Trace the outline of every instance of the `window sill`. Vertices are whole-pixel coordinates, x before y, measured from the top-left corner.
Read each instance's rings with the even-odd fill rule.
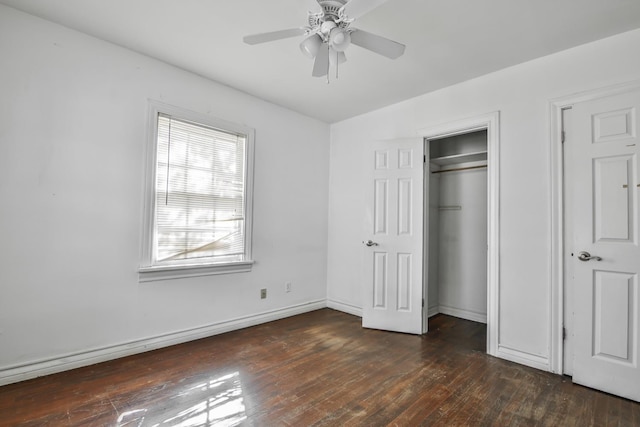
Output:
[[[254,261],[239,261],[235,262],[221,264],[195,265],[160,266],[146,267],[139,267],[139,283],[183,278],[212,275],[245,272],[251,272]]]

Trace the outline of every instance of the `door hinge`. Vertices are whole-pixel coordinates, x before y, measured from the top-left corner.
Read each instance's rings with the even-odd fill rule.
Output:
[[[566,134],[564,130],[562,130],[561,133],[561,143],[564,143],[566,139]]]
[[[424,309],[425,303],[425,301],[423,297],[422,302],[422,306]]]
[[[565,340],[566,340],[567,336],[567,332],[565,327],[563,327],[562,332],[562,339]]]
[[[423,155],[423,163],[426,163],[426,155]]]

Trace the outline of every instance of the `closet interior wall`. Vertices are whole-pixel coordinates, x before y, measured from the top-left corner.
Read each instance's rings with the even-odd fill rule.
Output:
[[[428,271],[428,286],[429,316],[442,313],[486,324],[487,307],[487,133],[483,130],[429,141],[429,178]]]

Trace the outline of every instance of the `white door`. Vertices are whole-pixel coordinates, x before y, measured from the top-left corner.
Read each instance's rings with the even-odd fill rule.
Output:
[[[640,178],[638,171],[640,140],[637,135],[637,127],[640,111],[640,91],[578,103],[572,107],[569,145],[566,149],[567,161],[567,196],[571,214],[566,219],[568,226],[573,227],[567,247],[573,255],[570,260],[573,277],[573,382],[631,399],[640,401],[640,369],[639,364],[640,324],[638,278],[640,263],[638,202],[640,190]]]
[[[417,334],[423,333],[423,181],[423,141],[419,139],[406,140],[382,141],[372,143],[367,162],[367,208],[363,246],[365,253],[364,271],[365,289],[363,309],[363,327]]]

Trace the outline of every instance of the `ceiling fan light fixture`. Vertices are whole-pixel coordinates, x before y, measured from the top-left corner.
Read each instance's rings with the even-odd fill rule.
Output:
[[[339,52],[343,52],[350,45],[351,41],[351,37],[349,32],[344,29],[340,28],[335,28],[330,32],[329,42],[331,47],[335,50]]]
[[[326,20],[328,21],[323,22],[320,27],[320,32],[325,35],[325,36],[330,34],[330,32],[334,30],[337,26],[335,22],[331,20]]]
[[[313,34],[302,41],[300,45],[300,50],[308,57],[312,59],[315,58],[321,45],[322,45],[322,41],[321,37],[317,34]]]

